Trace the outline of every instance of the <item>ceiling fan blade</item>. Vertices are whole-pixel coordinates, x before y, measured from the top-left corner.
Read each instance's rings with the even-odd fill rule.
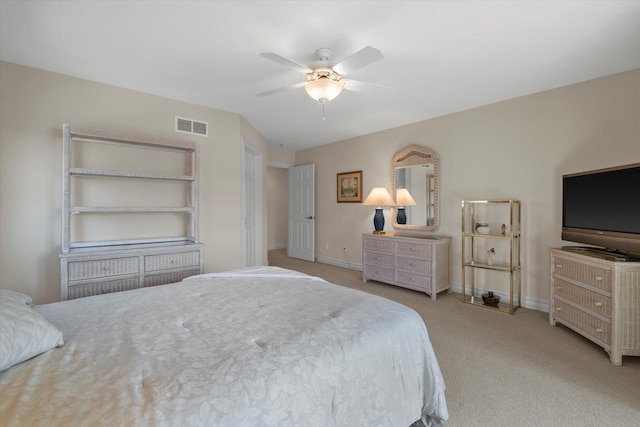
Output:
[[[289,90],[298,88],[302,87],[307,83],[305,82],[300,82],[294,84],[263,92],[257,94],[257,96],[268,96],[277,93],[283,92]]]
[[[366,46],[366,47],[346,58],[334,66],[332,69],[343,76],[347,75],[358,69],[370,64],[383,58],[384,57],[381,51],[371,46]]]
[[[259,55],[272,61],[285,66],[306,74],[312,71],[309,68],[294,61],[272,52],[264,52]]]
[[[374,87],[392,90],[394,88],[376,83],[362,81],[350,79],[345,79],[346,83],[344,89],[356,92],[365,92]]]

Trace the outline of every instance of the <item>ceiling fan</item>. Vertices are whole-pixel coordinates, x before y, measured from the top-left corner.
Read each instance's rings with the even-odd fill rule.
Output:
[[[266,96],[293,89],[304,87],[309,96],[323,104],[336,98],[342,91],[353,83],[367,83],[344,78],[354,71],[379,60],[384,57],[381,51],[371,46],[368,46],[337,63],[333,64],[331,60],[331,50],[327,48],[320,48],[315,53],[318,58],[318,62],[305,66],[273,52],[266,52],[259,54],[265,58],[303,73],[307,80],[302,82],[259,93],[258,96]]]

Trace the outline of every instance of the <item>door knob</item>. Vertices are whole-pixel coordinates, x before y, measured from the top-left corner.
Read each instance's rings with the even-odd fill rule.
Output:
[[[314,217],[313,216],[310,216],[306,217],[306,219],[314,219]]]

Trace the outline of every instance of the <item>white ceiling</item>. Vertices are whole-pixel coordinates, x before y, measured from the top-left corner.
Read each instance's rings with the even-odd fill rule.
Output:
[[[163,1],[0,1],[0,59],[7,61],[241,114],[273,146],[293,150],[319,145],[640,67],[640,0],[564,1]],[[349,77],[393,88],[370,87],[366,92],[345,91],[326,106],[326,120],[321,120],[322,108],[301,88],[264,97],[255,94],[304,80],[303,75],[259,56],[261,52],[274,52],[305,65],[315,62],[314,51],[324,46],[333,50],[335,61],[348,56],[369,44],[381,50],[386,58],[355,72]]]

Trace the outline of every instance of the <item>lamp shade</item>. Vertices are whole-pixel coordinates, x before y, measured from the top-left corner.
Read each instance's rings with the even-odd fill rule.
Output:
[[[399,206],[412,206],[416,205],[416,203],[406,188],[401,188],[397,190],[396,195],[396,204]]]
[[[363,205],[372,206],[379,206],[377,207],[386,206],[396,206],[387,189],[382,187],[377,187],[373,188],[363,203]]]
[[[315,80],[309,81],[305,86],[306,92],[314,99],[323,103],[335,99],[341,92],[343,88],[343,84],[327,77],[322,76]]]

